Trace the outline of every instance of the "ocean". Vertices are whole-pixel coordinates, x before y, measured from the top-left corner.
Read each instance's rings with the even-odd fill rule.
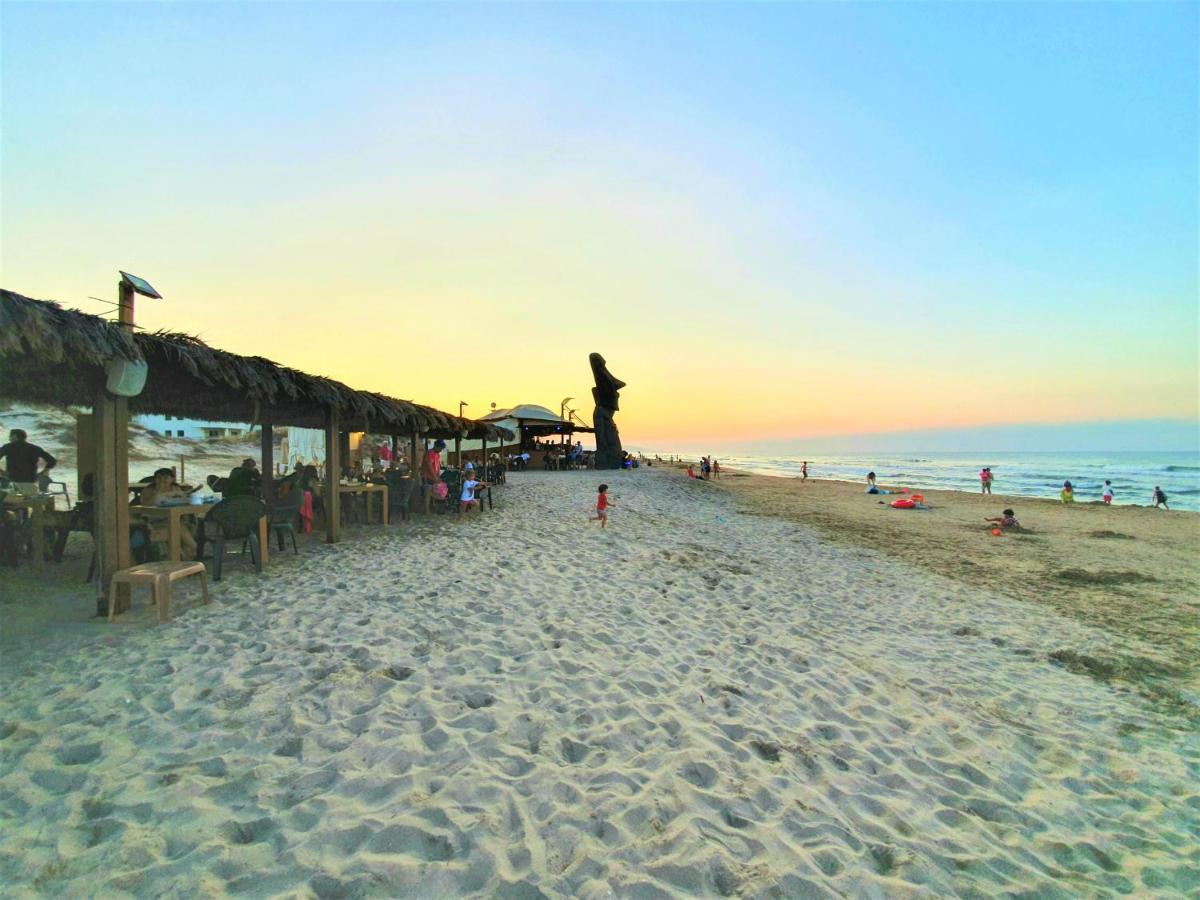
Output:
[[[1100,501],[1105,479],[1112,480],[1115,504],[1152,505],[1152,491],[1157,484],[1167,494],[1170,509],[1200,511],[1200,455],[1186,452],[1073,452],[1039,453],[1030,452],[956,453],[947,452],[794,456],[716,456],[723,466],[768,475],[798,477],[802,460],[808,458],[809,478],[864,482],[868,471],[875,471],[879,485],[978,492],[980,488],[978,473],[983,466],[991,466],[994,476],[993,493],[1057,499],[1064,480],[1072,481],[1077,502]]]

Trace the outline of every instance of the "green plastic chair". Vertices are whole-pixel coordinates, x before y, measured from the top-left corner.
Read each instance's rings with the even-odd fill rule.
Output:
[[[204,541],[214,544],[213,563],[213,581],[221,581],[225,541],[242,540],[243,552],[248,543],[251,553],[251,559],[258,573],[262,573],[262,561],[258,535],[258,523],[267,512],[266,504],[260,498],[248,496],[227,497],[214,506],[204,518]],[[197,556],[202,555],[203,547],[201,543]]]
[[[290,536],[293,547],[294,555],[298,555],[298,550],[296,538],[296,524],[305,494],[298,485],[292,487],[284,499],[278,502],[271,512],[269,523],[270,529],[275,533],[280,552],[285,552],[285,534]]]

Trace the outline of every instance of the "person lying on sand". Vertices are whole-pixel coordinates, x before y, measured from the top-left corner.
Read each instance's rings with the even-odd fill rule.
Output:
[[[1013,509],[1004,509],[1001,517],[984,518],[984,522],[993,523],[1003,528],[1008,527],[1020,527],[1020,524],[1016,517]]]

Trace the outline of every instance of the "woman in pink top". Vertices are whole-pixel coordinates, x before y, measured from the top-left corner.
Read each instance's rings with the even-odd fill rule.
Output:
[[[434,488],[440,480],[441,464],[440,452],[447,446],[443,440],[437,439],[432,448],[427,449],[421,463],[420,473],[425,512],[430,514]]]

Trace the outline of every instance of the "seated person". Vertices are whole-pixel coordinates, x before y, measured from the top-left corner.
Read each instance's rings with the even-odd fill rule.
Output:
[[[490,486],[488,482],[479,481],[475,479],[473,471],[468,471],[463,482],[460,498],[460,513],[464,513],[468,511],[473,507],[479,507],[479,502],[476,496],[476,491]]]
[[[1001,517],[984,518],[984,522],[993,523],[1002,528],[1011,528],[1020,527],[1020,524],[1016,517],[1013,509],[1004,509]]]
[[[240,466],[231,471],[228,480],[228,484],[222,494],[227,497],[244,495],[260,496],[262,477],[253,458],[246,458]]]
[[[1070,481],[1065,481],[1061,492],[1060,493],[1060,501],[1064,504],[1074,503],[1073,487]]]
[[[140,506],[156,506],[163,505],[163,501],[179,501],[187,499],[189,493],[176,483],[174,472],[169,468],[159,468],[154,474],[154,483],[142,490],[140,498]],[[181,528],[180,541],[181,554],[186,558],[195,559],[197,549],[197,542],[191,525],[185,522]]]

